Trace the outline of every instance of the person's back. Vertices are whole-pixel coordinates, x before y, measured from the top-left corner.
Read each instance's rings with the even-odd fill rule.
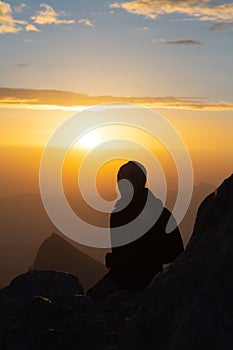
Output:
[[[111,253],[107,253],[106,258],[106,265],[110,270],[106,276],[94,287],[89,291],[89,295],[94,299],[101,299],[101,293],[107,296],[108,282],[111,286],[110,291],[117,290],[142,290],[148,286],[155,275],[163,269],[163,264],[168,264],[178,256],[183,250],[183,245],[180,233],[177,226],[172,233],[166,234],[166,226],[171,215],[170,211],[162,206],[162,202],[153,195],[152,192],[145,187],[146,179],[146,173],[145,168],[138,163],[131,161],[122,166],[118,173],[118,186],[122,197],[117,202],[115,208],[110,217],[110,232],[112,237],[116,233],[118,226],[122,235],[125,232],[121,228],[131,222],[141,214],[149,197],[151,205],[146,209],[145,218],[149,213],[154,219],[152,227],[148,230],[139,238],[125,245],[113,247]],[[128,193],[127,187],[125,182],[120,180],[126,180],[130,181],[133,187],[133,196],[130,202],[126,205]],[[160,215],[156,217],[158,211]],[[129,229],[127,225],[126,230]]]
[[[161,213],[158,219],[150,229],[138,239],[126,245],[112,248],[112,253],[108,253],[106,257],[106,266],[110,269],[109,276],[115,281],[122,285],[127,289],[137,290],[141,290],[148,286],[155,275],[163,269],[163,264],[168,264],[183,251],[183,244],[178,227],[170,233],[166,235],[166,227],[171,214],[169,210],[165,208],[161,208]],[[154,197],[154,205],[148,209],[153,213],[162,205],[160,200],[156,199],[153,195],[146,187],[136,192],[131,202],[126,208],[121,211],[111,213],[110,226],[112,228],[120,227],[130,222],[137,217],[143,209],[148,195]]]

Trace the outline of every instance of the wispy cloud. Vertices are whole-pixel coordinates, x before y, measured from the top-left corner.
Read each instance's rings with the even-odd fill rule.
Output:
[[[27,7],[28,6],[24,3],[23,3],[19,5],[14,7],[14,11],[20,13],[24,10],[23,9]]]
[[[69,19],[62,19],[61,17],[66,15],[64,11],[57,13],[50,5],[46,4],[40,4],[40,7],[44,9],[39,11],[38,11],[36,15],[35,16],[31,16],[31,18],[35,23],[40,25],[51,24],[71,24],[75,23],[75,20]]]
[[[27,63],[18,63],[17,65],[16,63],[16,68],[25,68],[29,66],[29,64]]]
[[[220,22],[216,22],[209,27],[210,30],[227,29],[232,29],[233,27],[233,21],[226,22],[222,21],[218,21]]]
[[[182,40],[166,41],[162,41],[165,42],[166,44],[175,45],[202,45],[203,43],[199,41],[191,39],[180,39]]]
[[[25,21],[17,20],[13,18],[11,5],[7,3],[0,1],[0,34],[11,33],[17,33],[21,31],[22,29],[20,25],[21,24],[26,24],[26,22]]]
[[[83,18],[79,20],[78,23],[83,24],[86,26],[93,27],[93,25],[89,19]]]
[[[146,32],[150,29],[146,26],[142,26],[144,27],[139,27],[139,30],[145,32]]]
[[[223,21],[232,20],[233,16],[233,3],[230,3],[222,1],[220,5],[215,2],[211,0],[146,0],[133,0],[131,1],[115,2],[110,5],[110,8],[115,9],[123,9],[130,13],[139,15],[143,15],[149,18],[154,19],[162,15],[167,14],[167,15],[171,14],[178,13],[189,16],[197,20],[208,21]]]
[[[194,98],[174,97],[132,97],[110,96],[92,96],[85,94],[81,94],[63,91],[49,90],[36,90],[0,88],[0,108],[21,108],[44,109],[59,109],[75,111],[84,109],[84,108],[89,106],[107,103],[125,103],[143,105],[153,108],[168,108],[172,109],[195,110],[220,111],[233,111],[233,103],[220,101],[212,102]]]
[[[25,28],[26,31],[30,31],[39,32],[40,31],[35,25],[31,24],[27,24]]]

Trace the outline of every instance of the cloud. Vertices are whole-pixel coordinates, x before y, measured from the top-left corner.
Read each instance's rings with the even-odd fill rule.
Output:
[[[91,96],[87,94],[81,94],[63,91],[53,90],[38,90],[20,89],[0,88],[0,108],[21,108],[44,109],[48,109],[79,110],[89,106],[107,103],[125,103],[143,105],[153,108],[167,108],[172,109],[195,110],[218,111],[233,111],[233,103],[221,102],[207,102],[204,100],[194,98],[174,97],[132,97],[110,96]]]
[[[210,30],[215,30],[229,28],[229,29],[233,28],[233,21],[226,22],[220,21],[218,22],[216,22],[209,27]]]
[[[14,9],[15,12],[21,13],[25,7],[26,7],[28,6],[24,3],[20,4],[19,6],[15,6]]]
[[[0,34],[11,33],[17,33],[21,31],[23,29],[18,25],[21,24],[26,24],[26,22],[24,21],[17,20],[13,18],[12,13],[11,5],[7,3],[0,1]]]
[[[36,26],[31,24],[27,24],[25,28],[26,31],[29,31],[40,32],[40,31]]]
[[[146,26],[142,26],[144,27],[139,27],[139,30],[145,32],[146,32],[150,29]]]
[[[61,19],[60,17],[65,15],[65,13],[63,11],[59,13],[56,12],[50,5],[44,4],[40,4],[40,7],[45,9],[44,10],[38,11],[36,16],[32,16],[31,19],[37,24],[43,25],[46,24],[71,24],[75,23],[75,20],[73,20]]]
[[[18,20],[14,18],[12,12],[12,8],[10,4],[2,1],[0,1],[0,34],[9,33],[13,33],[15,34],[22,31],[24,25],[27,32],[32,31],[37,32],[41,31],[33,24],[31,24],[24,20]],[[36,15],[30,17],[34,22],[34,23],[42,25],[45,24],[71,24],[76,22],[75,20],[62,18],[62,16],[66,16],[66,12],[62,11],[58,13],[50,6],[46,4],[40,4],[40,7],[44,9],[38,11]],[[13,10],[20,14],[27,5],[23,3],[18,6],[13,7]],[[90,21],[84,24],[92,26]]]
[[[20,63],[16,65],[16,68],[25,68],[29,66],[29,64],[25,63]]]
[[[191,39],[184,39],[183,40],[167,41],[163,41],[167,44],[176,45],[202,45],[203,43],[199,41]]]
[[[93,25],[89,19],[83,18],[79,20],[78,23],[83,24],[86,26],[93,27]]]
[[[110,5],[110,8],[117,9],[123,9],[128,12],[133,14],[142,15],[149,18],[154,19],[162,15],[167,14],[167,15],[177,13],[189,16],[197,20],[210,21],[223,21],[232,20],[233,16],[233,3],[227,3],[226,1],[220,4],[221,5],[217,4],[211,0],[146,0],[134,0],[130,1],[116,2]]]

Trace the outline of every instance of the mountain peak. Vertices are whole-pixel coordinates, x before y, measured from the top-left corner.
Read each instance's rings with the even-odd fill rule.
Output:
[[[71,273],[79,277],[80,280],[85,289],[89,288],[91,286],[104,274],[106,270],[103,264],[99,263],[94,259],[79,250],[66,240],[56,233],[52,233],[48,238],[46,238],[39,248],[37,255],[32,268],[39,270],[52,270]]]

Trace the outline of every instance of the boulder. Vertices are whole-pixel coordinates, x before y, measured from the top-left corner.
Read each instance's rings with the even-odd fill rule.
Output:
[[[60,349],[74,349],[78,347],[80,349],[94,349],[94,346],[101,349],[110,344],[111,331],[106,322],[100,317],[97,305],[88,297],[83,295],[83,289],[79,281],[75,276],[64,273],[52,271],[31,271],[14,279],[9,286],[0,291],[0,349],[5,350]]]

